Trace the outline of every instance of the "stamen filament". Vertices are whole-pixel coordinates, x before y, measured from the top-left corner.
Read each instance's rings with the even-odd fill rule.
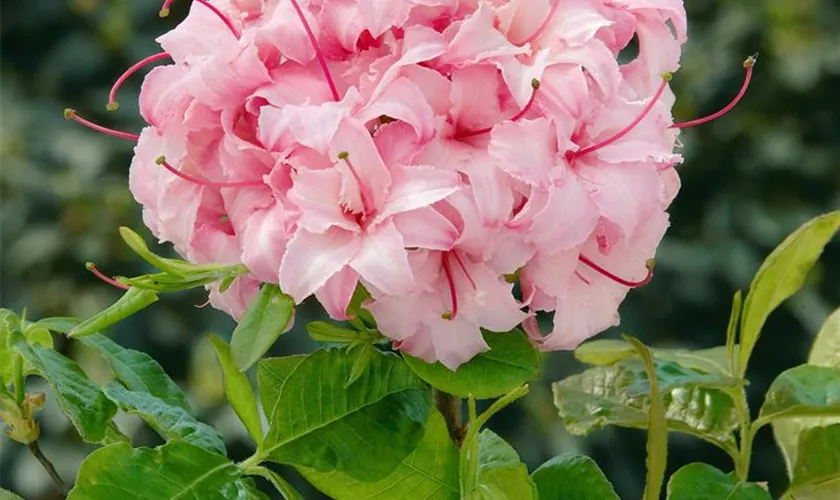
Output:
[[[646,264],[647,274],[645,278],[640,281],[632,281],[626,280],[608,271],[581,254],[578,257],[579,261],[586,265],[600,274],[621,285],[633,288],[639,287],[647,284],[651,281],[653,274],[653,260],[648,260]]]
[[[326,59],[320,48],[313,32],[307,21],[303,12],[297,0],[290,0],[300,19],[306,32],[326,79],[331,92],[335,101],[340,101],[341,99],[335,84],[328,67]]]
[[[256,187],[264,185],[263,180],[257,181],[219,182],[208,181],[208,180],[198,178],[180,171],[167,162],[165,156],[159,156],[154,162],[162,166],[178,177],[189,182],[202,186],[218,188],[235,188]]]
[[[720,110],[705,117],[700,118],[684,122],[672,124],[669,128],[674,128],[683,129],[701,125],[714,120],[726,114],[733,109],[744,96],[749,86],[751,80],[753,69],[757,59],[758,55],[757,53],[745,60],[742,66],[746,69],[743,83],[738,93],[729,104]]]
[[[460,255],[457,251],[453,250],[451,252],[462,271],[469,281],[474,291],[477,289],[476,285],[474,281],[470,275]]]
[[[138,140],[140,136],[136,134],[120,131],[99,125],[83,118],[78,115],[74,109],[65,109],[64,114],[65,119],[72,120],[88,128],[101,133],[114,137],[136,141]]]
[[[206,0],[193,0],[203,5],[212,11],[230,30],[237,39],[240,39],[240,34],[230,19],[216,7]],[[165,0],[159,13],[159,17],[164,18],[169,16],[170,12],[170,7],[174,0]]]
[[[136,63],[130,67],[116,80],[109,93],[109,100],[106,108],[110,111],[114,111],[119,108],[119,104],[116,100],[116,95],[119,89],[124,82],[137,71],[146,65],[151,64],[169,57],[169,54],[165,52],[161,52],[147,57]]]
[[[570,151],[565,154],[570,161],[586,155],[590,153],[612,144],[622,138],[636,127],[646,116],[652,109],[661,96],[671,78],[671,73],[664,74],[661,82],[655,94],[645,106],[641,112],[633,121],[618,132],[610,137],[596,144],[584,148],[577,151]]]
[[[345,162],[359,188],[363,211],[363,216],[366,217],[372,215],[372,205],[364,185],[355,167],[351,161],[348,152],[345,151],[338,154],[339,159]]]
[[[442,265],[445,277],[447,281],[452,301],[452,309],[451,314],[444,313],[447,319],[454,319],[457,317],[458,309],[458,304],[456,288],[450,263],[448,259],[449,252],[444,252],[442,255]]]
[[[532,79],[531,83],[532,91],[530,98],[522,109],[509,120],[513,122],[519,121],[530,109],[533,105],[538,91],[540,87],[540,81],[537,79]],[[458,138],[466,138],[491,132],[493,127],[492,126],[476,130],[469,131],[458,134]]]
[[[87,262],[85,266],[87,270],[93,273],[96,277],[105,282],[115,287],[120,288],[124,290],[129,290],[130,287],[104,274],[96,268],[95,264],[91,262]]]
[[[533,41],[534,40],[539,37],[549,24],[558,8],[562,0],[554,0],[554,1],[550,8],[548,15],[534,33],[518,44],[520,46]]]

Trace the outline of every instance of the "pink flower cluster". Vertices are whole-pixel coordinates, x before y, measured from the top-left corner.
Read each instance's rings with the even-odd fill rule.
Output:
[[[651,277],[651,259],[668,224],[667,208],[679,189],[675,148],[678,131],[669,113],[674,99],[666,81],[677,67],[687,28],[682,0],[214,0],[194,0],[185,21],[158,39],[163,51],[132,67],[113,89],[110,109],[119,83],[145,63],[172,59],[148,73],[140,97],[141,114],[149,125],[140,133],[130,173],[130,189],[143,208],[144,222],[160,240],[172,242],[179,253],[194,263],[243,263],[251,271],[224,293],[211,290],[211,303],[238,318],[261,282],[276,283],[299,303],[313,294],[332,318],[341,320],[358,282],[373,295],[367,305],[383,333],[410,354],[454,368],[487,348],[479,329],[505,332],[523,323],[530,334],[544,349],[568,349],[619,321],[617,309],[630,288],[646,283]],[[554,312],[554,329],[544,336],[534,318],[537,311]],[[619,53],[635,39],[639,55],[621,65]],[[517,279],[522,295],[512,293]]]

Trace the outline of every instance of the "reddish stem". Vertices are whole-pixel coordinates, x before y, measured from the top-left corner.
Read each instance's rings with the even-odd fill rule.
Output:
[[[448,259],[449,252],[444,252],[442,255],[442,266],[447,282],[452,301],[452,306],[451,317],[448,319],[454,319],[457,317],[458,309],[458,303],[455,283],[451,265]]]
[[[652,261],[648,261],[646,266],[647,270],[647,275],[642,281],[632,281],[626,280],[608,271],[581,254],[578,258],[580,262],[586,265],[600,274],[610,279],[619,284],[633,288],[639,287],[645,285],[651,281],[653,274],[653,269]]]
[[[116,95],[119,89],[126,80],[141,68],[149,64],[151,64],[169,57],[169,54],[165,52],[161,52],[147,57],[136,63],[130,67],[116,80],[109,93],[109,99],[107,107],[108,111],[113,111],[119,108],[119,104],[116,100]]]
[[[236,39],[240,39],[240,34],[230,19],[216,7],[206,0],[193,0],[203,5],[214,13],[228,28],[232,33]],[[170,13],[170,7],[174,0],[165,0],[165,1],[159,13],[161,18],[167,17]]]
[[[115,287],[125,290],[129,290],[130,287],[104,274],[96,268],[95,264],[89,261],[86,265],[86,269],[93,273],[96,277],[105,282]]]
[[[527,38],[517,45],[523,45],[530,42],[534,40],[546,29],[558,8],[558,7],[562,0],[554,0],[554,1],[550,8],[548,15],[534,33],[533,33]]]
[[[138,140],[140,136],[136,134],[120,131],[99,125],[83,118],[78,115],[74,109],[65,109],[64,113],[65,119],[72,120],[88,128],[101,133],[114,137],[136,141]]]
[[[672,124],[670,128],[674,128],[683,129],[701,125],[721,117],[733,109],[744,96],[749,86],[751,79],[754,66],[757,58],[757,54],[748,58],[744,61],[745,75],[743,83],[738,93],[729,104],[720,110],[707,116],[684,122]]]
[[[297,0],[290,0],[300,19],[316,54],[316,57],[321,67],[326,79],[331,92],[335,101],[340,101],[341,99],[335,84],[328,67],[326,59],[311,28],[306,20],[305,16]]]
[[[221,182],[215,182],[195,177],[180,171],[167,162],[164,156],[160,156],[155,161],[157,164],[162,166],[178,177],[189,182],[202,186],[218,188],[237,188],[256,187],[264,185],[263,180],[255,181]]]
[[[532,89],[531,96],[523,108],[509,120],[515,122],[521,119],[530,109],[534,104],[538,89],[540,88],[540,81],[537,79],[533,79],[531,83]],[[490,127],[465,132],[458,134],[458,138],[465,138],[480,135],[491,132],[493,127]]]

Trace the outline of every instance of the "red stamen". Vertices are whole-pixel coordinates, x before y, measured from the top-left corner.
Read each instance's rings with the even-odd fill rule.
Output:
[[[653,265],[654,261],[651,259],[646,262],[647,275],[642,281],[628,281],[608,271],[581,254],[578,258],[580,262],[586,265],[600,274],[608,278],[621,285],[633,288],[639,287],[645,285],[651,281],[653,274]]]
[[[125,290],[129,290],[131,288],[129,286],[119,282],[115,279],[109,277],[104,274],[96,268],[95,264],[91,262],[87,262],[85,266],[87,270],[93,273],[96,277],[105,282],[115,287]]]
[[[448,252],[442,253],[442,265],[445,277],[447,281],[452,301],[452,307],[451,314],[445,313],[443,317],[446,319],[454,319],[457,317],[458,309],[458,303],[455,283],[450,263],[448,259]]]
[[[669,73],[665,73],[659,86],[655,94],[645,106],[639,115],[629,124],[617,133],[610,137],[598,143],[576,151],[570,151],[565,154],[569,161],[579,158],[597,150],[607,146],[617,141],[633,130],[646,116],[652,109],[664,91],[672,75]]]
[[[473,290],[477,290],[476,284],[470,275],[460,255],[457,251],[453,250],[451,252],[459,266],[462,270],[464,274],[468,279],[472,286]]]
[[[746,71],[744,79],[741,89],[731,102],[719,111],[708,116],[684,122],[672,124],[670,128],[676,128],[680,129],[694,127],[714,120],[723,116],[733,109],[744,96],[750,83],[754,66],[758,56],[757,53],[747,58],[742,64]]]
[[[517,114],[510,118],[510,121],[515,122],[521,119],[530,109],[534,104],[538,89],[540,88],[540,81],[536,79],[531,80],[532,93],[529,99],[525,105]],[[465,132],[458,134],[458,138],[465,138],[483,134],[491,132],[493,127],[491,127]]]
[[[114,137],[136,141],[139,139],[140,135],[119,131],[96,124],[77,115],[76,111],[72,109],[65,109],[64,114],[65,119],[72,120],[88,128],[101,133]]]
[[[290,0],[301,21],[315,52],[316,56],[324,74],[331,92],[335,101],[340,101],[341,99],[328,67],[326,59],[313,33],[297,0]]]
[[[202,186],[218,188],[235,188],[256,187],[264,185],[263,180],[255,181],[221,182],[215,182],[202,179],[193,176],[180,171],[167,162],[164,156],[159,156],[155,161],[157,164],[162,166],[178,177],[189,182]]]
[[[591,285],[591,281],[590,281],[583,277],[583,276],[579,271],[575,271],[574,274],[582,281],[586,284],[589,285]]]
[[[230,19],[217,8],[206,0],[193,0],[203,5],[212,11],[230,30],[237,39],[240,39],[240,34]],[[164,18],[169,16],[170,12],[170,7],[174,0],[165,0],[159,13],[159,17]]]
[[[116,95],[119,89],[124,82],[137,71],[146,65],[151,64],[169,57],[169,54],[165,52],[161,52],[147,57],[136,63],[130,67],[116,80],[109,93],[109,100],[106,108],[110,111],[114,111],[119,108],[119,104],[116,100]]]
[[[364,185],[355,167],[349,158],[349,153],[345,151],[338,154],[338,158],[346,163],[351,173],[359,188],[363,211],[362,220],[372,214],[372,205]]]
[[[558,8],[558,7],[561,2],[560,0],[555,0],[551,6],[548,15],[534,33],[517,45],[523,45],[532,41],[539,37],[542,32],[546,29]]]

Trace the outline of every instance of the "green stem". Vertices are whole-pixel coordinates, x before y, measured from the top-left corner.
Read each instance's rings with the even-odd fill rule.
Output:
[[[296,489],[277,473],[263,466],[253,465],[246,468],[242,471],[250,475],[258,475],[268,480],[277,490],[285,500],[304,500],[304,498]]]
[[[737,461],[735,462],[736,474],[741,480],[748,481],[752,450],[752,445],[755,429],[751,424],[749,409],[744,388],[740,387],[733,399],[735,406],[737,416],[740,423],[739,444],[740,450]]]
[[[444,418],[451,437],[459,448],[464,440],[465,431],[462,420],[462,409],[461,398],[437,389],[433,389],[433,397],[435,405]]]
[[[15,354],[13,362],[14,383],[15,397],[18,404],[22,404],[25,398],[25,381],[23,363],[22,357],[18,354]]]
[[[28,447],[30,451],[41,464],[47,472],[59,490],[62,496],[66,496],[68,492],[67,488],[65,484],[52,463],[46,457],[41,450],[36,440],[28,444]]]

